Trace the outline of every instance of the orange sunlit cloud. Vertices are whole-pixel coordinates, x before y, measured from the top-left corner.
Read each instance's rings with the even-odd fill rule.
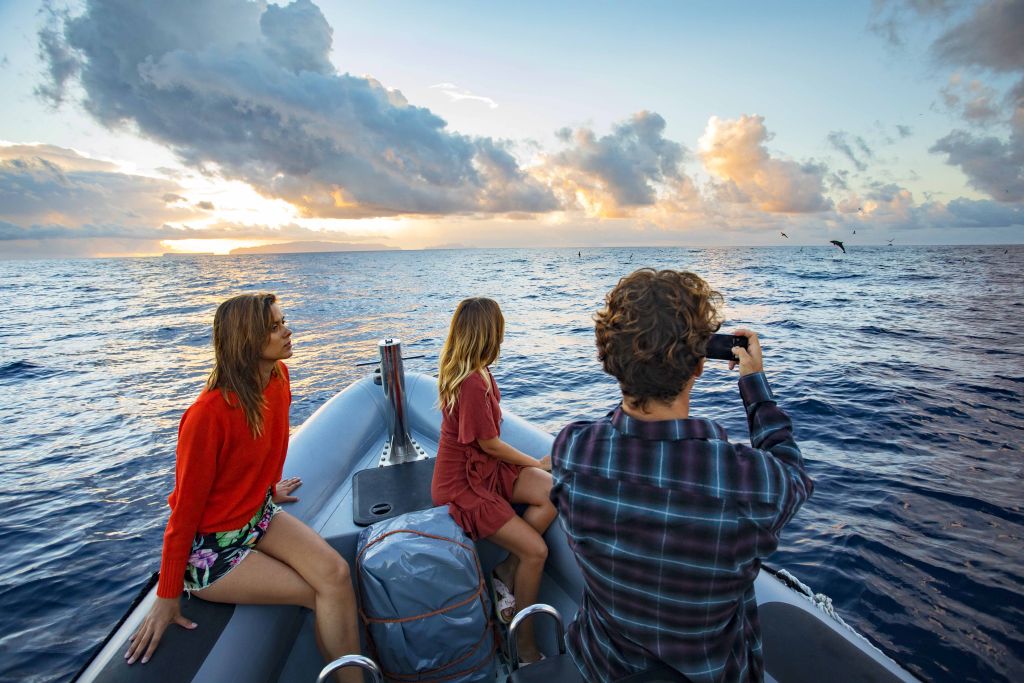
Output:
[[[750,202],[763,211],[774,213],[802,213],[827,210],[832,204],[824,195],[823,169],[817,166],[773,158],[763,144],[772,138],[764,124],[764,117],[756,115],[744,115],[735,120],[724,120],[712,115],[699,144],[699,154],[708,172],[722,183],[717,189],[720,200],[736,202]]]

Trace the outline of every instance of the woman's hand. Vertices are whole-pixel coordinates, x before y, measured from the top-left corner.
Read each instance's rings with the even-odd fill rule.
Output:
[[[197,624],[186,618],[181,613],[178,598],[163,598],[157,597],[155,603],[139,628],[131,637],[129,647],[124,656],[128,664],[133,664],[141,653],[143,664],[147,663],[155,651],[166,629],[172,622],[190,630],[196,628]]]
[[[297,497],[291,495],[292,492],[302,485],[301,479],[297,477],[293,477],[284,479],[277,483],[274,488],[274,494],[272,497],[272,501],[277,504],[295,502],[299,500]]]
[[[536,467],[548,472],[551,472],[552,466],[551,459],[551,455],[547,455],[537,461]]]

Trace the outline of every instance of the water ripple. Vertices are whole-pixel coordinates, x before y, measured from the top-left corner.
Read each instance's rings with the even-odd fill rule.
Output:
[[[547,250],[442,251],[0,263],[0,289],[12,292],[0,355],[0,504],[6,513],[0,519],[0,680],[67,679],[106,632],[156,565],[174,470],[174,442],[180,414],[200,390],[211,363],[210,324],[216,303],[242,290],[275,291],[295,330],[292,424],[298,426],[336,392],[367,372],[354,363],[375,359],[377,339],[395,335],[423,359],[408,362],[409,369],[434,373],[453,307],[465,295],[492,296],[502,304],[508,327],[500,361],[494,368],[507,407],[552,433],[569,421],[599,416],[614,406],[618,388],[597,363],[591,320],[609,288],[636,266],[694,269],[726,296],[726,329],[746,325],[761,331],[768,374],[781,404],[788,410],[817,486],[815,495],[785,531],[780,551],[771,560],[832,597],[842,616],[876,644],[928,680],[1024,680],[1024,534],[1021,388],[1024,383],[1024,317],[1020,316],[1024,248],[853,248],[845,257],[829,249],[663,249]],[[711,362],[693,392],[693,413],[721,421],[735,441],[748,438],[733,375]]]

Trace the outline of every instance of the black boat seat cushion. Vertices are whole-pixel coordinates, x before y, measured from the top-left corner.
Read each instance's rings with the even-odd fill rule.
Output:
[[[356,525],[365,526],[410,512],[434,508],[430,491],[435,459],[429,458],[385,467],[375,467],[359,471],[353,477],[353,518]]]
[[[183,594],[180,599],[183,614],[201,624],[201,628],[190,630],[172,626],[166,630],[158,648],[149,662],[143,666],[139,661],[130,666],[121,657],[113,657],[98,675],[96,680],[105,683],[129,683],[159,680],[164,681],[190,681],[200,669],[235,611],[235,605],[209,602],[196,598],[190,600]],[[122,651],[128,650],[127,641],[121,644]]]

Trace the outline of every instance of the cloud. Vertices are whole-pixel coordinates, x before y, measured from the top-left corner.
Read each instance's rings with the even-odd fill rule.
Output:
[[[683,146],[664,137],[665,120],[655,112],[641,111],[614,126],[611,133],[600,137],[590,128],[562,129],[556,133],[557,139],[569,145],[568,149],[549,156],[538,173],[544,177],[564,206],[582,208],[592,215],[621,216],[632,209],[654,205],[660,198],[678,195],[678,190],[693,186],[679,168],[687,153]]]
[[[851,136],[847,133],[842,131],[831,131],[826,138],[830,145],[839,151],[850,160],[858,171],[864,171],[867,167],[867,161],[873,160],[874,154],[863,138],[859,136]],[[862,155],[863,159],[857,156]],[[855,152],[854,147],[857,148]]]
[[[824,194],[824,178],[828,170],[822,165],[773,158],[763,144],[772,138],[764,125],[763,116],[744,116],[732,121],[711,117],[700,141],[699,155],[709,173],[720,181],[715,188],[716,195],[722,202],[751,203],[761,210],[773,213],[803,213],[823,211],[831,208],[832,202]]]
[[[945,19],[958,8],[958,0],[874,0],[872,14],[867,28],[880,36],[894,47],[901,47],[905,44],[904,33],[910,20],[919,17],[934,19]]]
[[[456,85],[451,83],[440,83],[430,87],[434,89],[439,89],[453,101],[478,101],[488,105],[492,109],[498,108],[498,104],[492,99],[488,97],[472,94],[470,91],[460,88]]]
[[[0,220],[21,224],[55,224],[69,226],[98,225],[148,226],[189,219],[200,215],[195,209],[167,202],[167,196],[178,196],[179,188],[176,183],[160,179],[121,173],[109,162],[87,158],[71,150],[48,145],[0,145]]]
[[[1005,141],[993,136],[976,136],[964,131],[956,130],[937,141],[928,151],[947,154],[947,163],[960,167],[967,176],[969,184],[1000,202],[1024,202],[1024,105],[1018,109],[1009,139]]]
[[[968,78],[958,71],[939,92],[944,104],[981,133],[956,129],[936,141],[929,151],[945,155],[947,164],[959,167],[966,176],[970,186],[985,193],[998,202],[1024,202],[1024,39],[1024,4],[1018,0],[989,0],[968,5],[946,1],[911,0],[902,2],[877,2],[876,24],[889,26],[895,34],[903,30],[909,16],[944,23],[942,34],[931,44],[931,53],[938,63],[972,71],[1019,76],[1019,80],[1001,96],[997,88],[976,78]],[[999,134],[1008,131],[1005,137]]]
[[[1014,227],[1024,226],[1024,206],[1015,206],[989,200],[973,200],[958,198],[948,203],[945,208],[952,219],[948,224],[957,227],[975,228]]]
[[[0,252],[4,257],[23,256],[59,257],[162,252],[161,241],[191,239],[264,240],[323,240],[355,242],[388,239],[380,235],[353,235],[337,231],[313,229],[292,223],[280,227],[224,222],[193,226],[188,221],[209,221],[215,204],[208,201],[191,202],[176,182],[119,172],[113,163],[84,156],[72,150],[49,145],[0,145]]]
[[[996,72],[1020,75],[1020,79],[999,102],[996,90],[975,80],[966,81],[956,73],[943,93],[948,105],[960,110],[964,119],[974,125],[1004,122],[1009,131],[1007,138],[954,130],[934,143],[929,151],[946,154],[947,163],[959,167],[967,177],[969,185],[985,193],[998,202],[1024,202],[1024,39],[1024,4],[1016,0],[993,0],[976,6],[969,17],[948,29],[933,45],[933,51],[942,62]]]
[[[934,42],[932,49],[940,59],[952,64],[971,65],[999,72],[1017,72],[1024,68],[1024,4],[1017,0],[993,0],[977,4],[970,17],[950,28]]]
[[[48,80],[35,87],[35,94],[52,105],[57,106],[63,102],[68,82],[78,75],[80,62],[73,48],[68,45],[62,34],[62,25],[70,16],[68,11],[55,8],[48,2],[44,2],[42,10],[47,19],[38,34],[38,52],[47,70]]]
[[[502,142],[487,138],[472,138],[448,131],[444,120],[426,109],[410,105],[399,91],[389,90],[375,80],[337,72],[329,60],[333,33],[319,9],[308,0],[298,0],[284,7],[236,0],[182,4],[148,0],[88,0],[80,16],[53,15],[54,24],[40,33],[41,53],[49,68],[49,82],[38,89],[41,95],[58,104],[72,82],[82,85],[85,109],[98,121],[110,127],[130,125],[144,136],[169,146],[185,164],[249,183],[265,196],[284,199],[300,209],[304,216],[351,218],[405,214],[444,214],[456,212],[550,211],[559,207],[549,191],[520,169]]]
[[[998,94],[995,89],[988,86],[976,79],[966,80],[958,73],[951,76],[948,84],[940,92],[945,105],[968,122],[975,125],[983,125],[996,122],[1002,114],[997,98]]]
[[[311,229],[295,224],[272,226],[220,222],[209,226],[199,227],[165,225],[149,226],[110,224],[86,224],[70,226],[57,223],[20,225],[0,220],[0,242],[19,240],[86,240],[105,239],[154,241],[211,239],[244,240],[304,240],[359,241],[389,239],[381,235],[355,235],[341,231]]]

